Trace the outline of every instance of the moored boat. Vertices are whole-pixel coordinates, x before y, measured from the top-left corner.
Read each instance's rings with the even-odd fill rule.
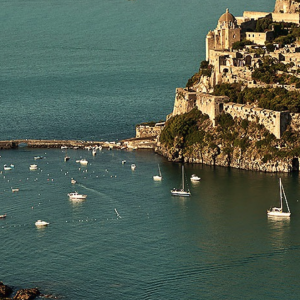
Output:
[[[29,169],[32,170],[37,170],[38,166],[35,164],[31,164],[33,165],[30,165]]]
[[[189,190],[185,190],[184,179],[184,167],[182,164],[182,188],[180,189],[173,188],[171,191],[171,193],[173,196],[177,196],[186,197],[191,196],[191,194]]]
[[[40,226],[45,226],[49,225],[49,223],[45,221],[39,220],[35,222],[35,225],[39,227]]]
[[[196,182],[201,180],[201,178],[195,174],[192,174],[190,180]]]
[[[154,175],[153,178],[154,181],[161,181],[162,180],[162,176],[159,165],[158,166],[159,175]]]
[[[287,199],[286,195],[285,194],[283,186],[280,177],[279,181],[280,195],[280,207],[272,207],[271,209],[267,210],[267,214],[268,216],[281,217],[290,217],[291,214]],[[283,199],[285,200],[286,206],[288,211],[286,212],[283,211]]]
[[[88,197],[86,196],[88,195],[80,194],[78,192],[74,192],[72,193],[68,193],[69,199],[72,200],[84,200]]]
[[[79,159],[79,163],[82,165],[87,165],[88,163],[89,162],[85,159],[81,159],[80,161]]]
[[[135,164],[131,164],[131,170],[135,170],[136,169],[136,165]]]

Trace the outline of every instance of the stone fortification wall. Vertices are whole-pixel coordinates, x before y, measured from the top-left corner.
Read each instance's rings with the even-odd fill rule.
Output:
[[[290,122],[292,127],[298,131],[300,124],[300,114],[291,114],[287,111],[283,112],[279,112],[256,107],[251,105],[247,105],[228,102],[229,98],[225,96],[216,96],[209,94],[198,92],[190,91],[180,88],[176,90],[175,104],[172,116],[189,112],[191,110],[196,107],[203,113],[208,115],[214,126],[216,125],[216,117],[222,112],[230,114],[233,118],[238,117],[264,125],[276,138],[280,138]],[[147,136],[155,132],[149,131]],[[142,136],[142,135],[137,133],[137,137]],[[147,130],[143,129],[146,132]]]
[[[299,13],[273,13],[272,16],[274,22],[288,22],[293,23],[300,24],[300,17]]]
[[[174,107],[173,108],[173,116],[178,115],[189,112],[191,110],[195,107],[196,96],[196,92],[190,91],[184,88],[177,88],[176,90]]]
[[[257,19],[265,17],[271,13],[267,12],[256,12],[248,11],[244,11],[243,16],[244,18],[257,20]]]
[[[224,102],[229,100],[230,99],[226,96],[215,96],[208,94],[202,93],[198,93],[196,98],[196,107],[203,113],[208,115],[213,124],[214,127],[216,124],[215,118],[223,111]]]
[[[289,112],[279,112],[255,107],[250,105],[238,104],[232,102],[224,104],[224,111],[232,116],[233,118],[238,117],[264,125],[270,132],[274,134],[277,139],[281,138],[282,133],[284,132],[289,122]]]
[[[136,138],[140,138],[153,137],[159,136],[163,128],[164,124],[165,123],[158,123],[154,125],[156,126],[146,126],[142,125],[136,126]]]

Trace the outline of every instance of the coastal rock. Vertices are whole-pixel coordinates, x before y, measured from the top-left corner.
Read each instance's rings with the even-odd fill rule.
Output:
[[[29,289],[22,289],[18,291],[17,292],[13,299],[16,300],[30,300],[34,299],[38,296],[40,295],[40,291],[36,288],[33,288]]]
[[[3,284],[3,282],[0,282],[0,299],[8,297],[12,292],[13,291],[11,287],[8,286]]]

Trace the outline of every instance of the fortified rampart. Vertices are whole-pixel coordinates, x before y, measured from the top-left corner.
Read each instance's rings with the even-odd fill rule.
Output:
[[[156,123],[155,126],[144,125],[140,125],[136,126],[136,138],[156,137],[159,136],[163,128],[165,123],[163,122],[159,122],[161,123]]]
[[[225,96],[216,96],[200,92],[190,91],[188,89],[176,88],[176,94],[174,108],[172,116],[190,112],[195,106],[203,113],[208,115],[214,126],[216,125],[216,117],[223,112],[230,114],[233,118],[237,117],[261,124],[279,139],[289,124],[297,131],[300,126],[300,114],[294,113],[292,114],[287,111],[279,112],[256,107],[252,105],[239,104],[231,102],[228,102],[229,98]]]

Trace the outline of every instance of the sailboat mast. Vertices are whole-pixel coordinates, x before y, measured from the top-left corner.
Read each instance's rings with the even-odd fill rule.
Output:
[[[184,167],[182,164],[182,187],[184,191]]]
[[[281,211],[283,209],[282,194],[282,187],[281,178],[279,179],[280,193],[280,204],[281,206],[280,205]]]

